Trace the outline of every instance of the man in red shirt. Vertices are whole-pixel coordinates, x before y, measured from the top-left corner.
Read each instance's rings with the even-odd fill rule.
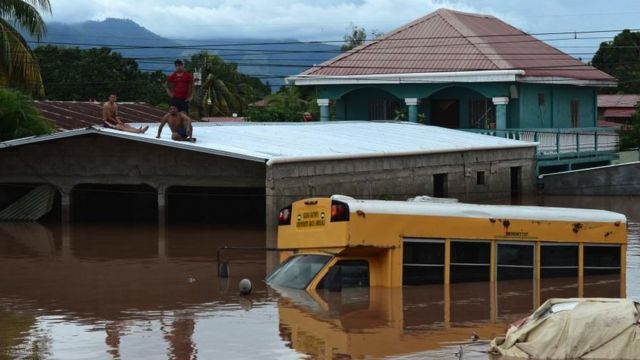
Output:
[[[167,79],[165,86],[166,91],[168,96],[172,98],[171,103],[176,105],[179,111],[188,114],[188,102],[192,99],[194,92],[194,82],[192,74],[184,70],[184,63],[179,59],[174,62],[175,70]]]

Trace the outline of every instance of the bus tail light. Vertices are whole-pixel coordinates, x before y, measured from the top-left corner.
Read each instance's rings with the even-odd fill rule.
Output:
[[[280,210],[278,217],[278,224],[281,225],[290,225],[291,223],[291,214],[292,206],[290,205]]]
[[[331,222],[346,221],[350,220],[349,219],[349,209],[348,204],[337,201],[333,200],[335,201],[332,201],[331,210]]]

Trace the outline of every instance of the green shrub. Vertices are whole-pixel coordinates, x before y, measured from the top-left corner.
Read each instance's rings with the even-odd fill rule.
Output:
[[[44,119],[40,115],[32,100],[20,92],[4,88],[0,88],[0,141],[2,141],[31,136],[51,133],[53,130],[50,124]]]

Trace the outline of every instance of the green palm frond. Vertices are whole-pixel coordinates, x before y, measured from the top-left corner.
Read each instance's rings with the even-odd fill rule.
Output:
[[[46,26],[44,21],[37,10],[39,8],[50,13],[51,11],[49,0],[0,0],[0,19],[8,21],[28,31],[36,40],[40,40],[46,33]]]
[[[16,30],[16,26],[24,29],[37,40],[41,39],[46,33],[46,24],[37,9],[51,13],[50,0],[0,0],[0,85],[7,86],[14,86],[30,90],[33,94],[44,95],[44,90],[38,64],[34,54],[20,33]]]
[[[6,86],[15,85],[30,90],[33,94],[44,95],[44,91],[39,67],[35,56],[23,37],[4,19],[0,19],[0,85]]]

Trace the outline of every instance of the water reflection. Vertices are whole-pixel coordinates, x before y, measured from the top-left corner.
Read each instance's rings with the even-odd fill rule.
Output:
[[[65,358],[77,356],[79,348],[87,348],[86,357],[99,359],[100,349],[111,358],[120,358],[127,352],[147,357],[138,344],[125,341],[147,331],[154,335],[150,341],[157,348],[166,348],[166,358],[187,359],[196,357],[197,347],[193,339],[202,309],[209,314],[263,305],[268,295],[264,283],[264,254],[247,252],[236,255],[233,260],[233,271],[228,279],[219,279],[216,275],[215,255],[218,247],[226,245],[258,246],[264,243],[264,229],[236,231],[228,228],[197,229],[174,227],[161,232],[155,227],[104,227],[75,225],[68,229],[31,224],[0,223],[0,357],[31,357],[31,353],[53,352],[54,357]],[[235,285],[244,276],[253,280],[254,290],[251,300],[240,301]],[[83,345],[70,343],[69,332],[85,339]],[[50,333],[51,342],[43,341],[42,333]]]
[[[485,345],[490,339],[505,332],[509,324],[530,314],[535,302],[544,301],[551,296],[564,297],[575,296],[577,286],[574,278],[555,278],[540,286],[541,299],[537,299],[536,286],[534,280],[517,280],[499,281],[495,287],[485,283],[461,283],[449,285],[430,285],[399,288],[343,289],[341,293],[320,290],[309,293],[300,290],[278,289],[283,295],[278,302],[280,336],[295,350],[319,359],[347,358],[402,358],[410,353],[430,357],[452,358],[462,349],[466,359],[483,359],[487,357]],[[599,288],[603,296],[617,297],[620,289],[614,286]],[[609,279],[590,279],[592,286],[609,281],[615,282],[615,276],[608,275]]]
[[[587,275],[581,284],[576,276],[544,279],[538,283],[501,277],[497,283],[471,283],[409,287],[397,289],[346,290],[340,293],[288,292],[285,297],[267,288],[262,281],[266,267],[264,253],[236,252],[228,255],[231,265],[229,280],[216,277],[216,251],[223,246],[263,246],[265,237],[264,229],[217,227],[82,225],[58,226],[31,224],[0,223],[0,358],[126,359],[131,358],[161,359],[258,358],[270,359],[327,358],[454,358],[463,346],[465,359],[487,359],[485,341],[505,331],[507,324],[527,314],[547,298],[554,296],[618,296],[624,289],[616,275]],[[636,198],[544,198],[545,205],[603,208],[625,213],[629,220],[629,236],[626,287],[628,296],[640,297],[640,212]],[[238,296],[237,281],[246,277],[252,281],[255,291],[248,297]],[[480,341],[470,342],[475,333]]]

